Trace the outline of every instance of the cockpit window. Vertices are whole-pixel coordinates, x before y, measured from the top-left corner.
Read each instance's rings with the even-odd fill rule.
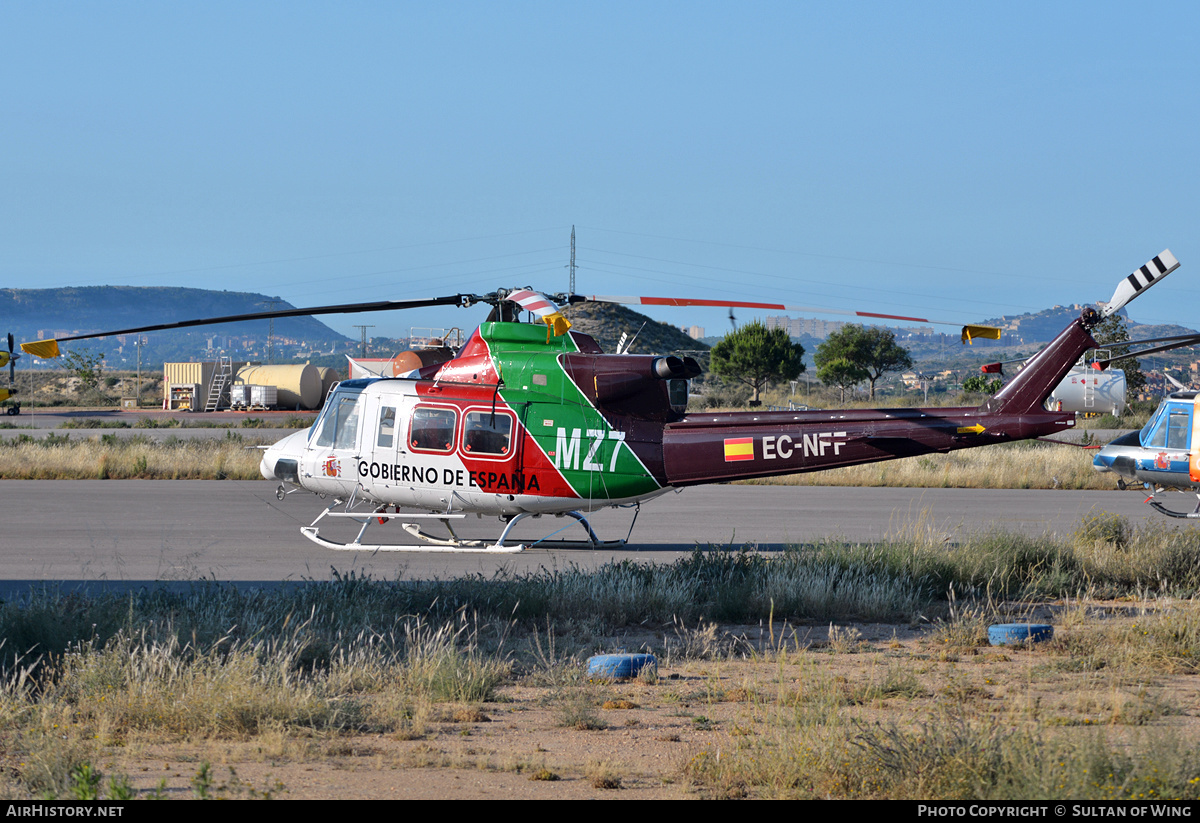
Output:
[[[344,448],[352,448],[356,445],[359,419],[359,408],[360,392],[347,392],[337,391],[328,401],[316,427],[318,432],[315,445],[323,447]]]
[[[1190,405],[1171,404],[1160,407],[1154,416],[1140,432],[1140,442],[1144,447],[1155,448],[1188,449],[1190,442],[1192,409]]]
[[[1191,416],[1190,409],[1186,407],[1171,406],[1169,413],[1169,425],[1167,443],[1167,447],[1173,449],[1187,449],[1189,444],[1191,425]]]
[[[381,407],[377,439],[377,446],[390,449],[393,445],[396,417],[396,408],[388,406]]]

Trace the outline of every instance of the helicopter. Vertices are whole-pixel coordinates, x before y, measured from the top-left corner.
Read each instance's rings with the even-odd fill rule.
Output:
[[[15,363],[22,355],[15,352],[14,344],[15,342],[13,334],[9,333],[7,337],[8,347],[7,351],[0,350],[0,369],[7,365],[9,369],[9,377],[8,386],[0,388],[0,405],[9,400],[16,391],[15,384]],[[19,402],[12,400],[4,411],[8,416],[19,415],[21,407]]]
[[[1142,429],[1117,437],[1101,449],[1092,461],[1096,471],[1116,473],[1118,487],[1123,490],[1133,485],[1140,485],[1152,492],[1145,502],[1164,515],[1177,518],[1200,519],[1200,500],[1192,512],[1177,512],[1156,499],[1159,494],[1169,491],[1194,491],[1200,499],[1200,435],[1194,428],[1200,421],[1200,415],[1196,414],[1195,404],[1200,392],[1188,389],[1167,375],[1181,389],[1166,395],[1148,422]],[[1159,347],[1151,351],[1160,351],[1200,344],[1200,335],[1182,335],[1171,338],[1173,345]]]
[[[1074,426],[1075,413],[1045,410],[1044,401],[1084,352],[1097,346],[1089,332],[1103,315],[1089,306],[994,396],[979,407],[788,411],[688,412],[688,382],[702,372],[698,362],[686,357],[604,353],[592,337],[573,330],[558,305],[595,300],[682,305],[712,305],[716,302],[659,298],[605,298],[517,289],[492,293],[272,311],[172,323],[21,344],[25,351],[40,357],[58,356],[58,342],[244,320],[449,305],[489,305],[492,311],[460,348],[397,377],[348,379],[334,387],[314,425],[266,447],[259,469],[266,479],[279,482],[278,499],[303,490],[333,500],[301,533],[317,545],[336,550],[514,553],[527,547],[508,539],[515,524],[551,514],[572,521],[531,546],[624,546],[629,537],[601,541],[586,515],[609,506],[634,509],[632,529],[642,502],[687,486],[820,470],[1046,436]],[[1180,265],[1167,250],[1120,283],[1103,314],[1114,312]],[[460,539],[453,526],[470,514],[496,516],[505,524],[496,541]],[[419,544],[364,543],[367,528],[395,521]],[[321,526],[340,517],[361,525],[351,542],[337,542],[319,534]],[[586,532],[586,540],[558,539],[576,521]],[[964,339],[1000,331],[974,326],[963,328]],[[449,536],[436,536],[422,527],[440,522]],[[535,322],[519,322],[523,311]],[[733,306],[771,305],[733,302]]]

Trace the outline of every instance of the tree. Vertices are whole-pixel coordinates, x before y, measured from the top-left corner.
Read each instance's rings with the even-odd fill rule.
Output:
[[[819,380],[826,385],[839,388],[841,393],[841,401],[844,405],[846,391],[861,382],[867,379],[868,375],[867,371],[860,366],[845,357],[822,357],[820,345],[814,357],[814,361],[818,368],[817,375]]]
[[[1112,314],[1092,329],[1092,335],[1102,348],[1110,351],[1110,356],[1118,356],[1129,352],[1129,346],[1114,345],[1130,340],[1126,318],[1118,314]],[[1129,395],[1135,395],[1145,387],[1146,380],[1136,357],[1118,362],[1117,366],[1124,371],[1126,380],[1126,390]]]
[[[961,385],[964,392],[973,393],[980,393],[992,395],[996,394],[1004,383],[998,378],[990,380],[984,375],[980,374],[966,378]]]
[[[895,342],[894,333],[882,328],[868,328],[855,324],[847,324],[827,338],[818,348],[814,356],[819,378],[828,385],[841,387],[843,403],[846,389],[866,379],[870,384],[870,397],[874,400],[876,381],[885,373],[912,368],[913,362],[908,351]]]
[[[726,380],[743,383],[752,389],[751,405],[760,405],[759,392],[767,383],[794,379],[806,369],[802,359],[805,350],[802,345],[791,342],[786,330],[780,328],[768,329],[760,322],[754,321],[726,335],[711,351],[711,370]]]
[[[103,374],[103,366],[104,356],[100,353],[94,353],[86,348],[68,350],[61,354],[60,364],[62,368],[79,378],[82,388],[97,390]]]

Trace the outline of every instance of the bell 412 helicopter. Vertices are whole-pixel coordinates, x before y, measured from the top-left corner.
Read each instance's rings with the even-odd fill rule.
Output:
[[[588,540],[555,540],[562,528],[536,545],[618,546],[626,540],[600,541],[585,516],[603,507],[632,507],[674,489],[700,484],[812,471],[1046,436],[1074,426],[1074,413],[1045,410],[1046,398],[1084,352],[1097,346],[1088,330],[1179,266],[1168,250],[1122,281],[1102,313],[1088,307],[993,397],[979,407],[741,412],[687,412],[688,381],[702,371],[692,358],[604,353],[592,337],[572,330],[556,304],[589,300],[674,305],[715,305],[714,301],[555,295],[553,300],[530,290],[282,310],[158,325],[103,333],[123,334],[254,319],[451,305],[489,304],[492,312],[458,351],[400,377],[344,380],[332,392],[315,424],[266,448],[260,466],[264,478],[280,481],[277,497],[302,490],[334,499],[302,534],[326,548],[355,550],[518,552],[526,546],[508,541],[515,523],[550,514],[580,522]],[[469,514],[497,516],[507,524],[494,543],[459,538],[453,525]],[[397,520],[421,545],[363,543],[367,527]],[[343,517],[362,525],[350,543],[337,543],[319,534],[322,519]],[[57,356],[59,341],[23,343],[24,350],[40,357]],[[445,526],[449,536],[435,537],[422,527],[437,521]],[[966,327],[963,338],[991,333],[984,327]],[[517,322],[526,311],[535,323]]]
[[[1117,474],[1119,488],[1124,489],[1138,483],[1152,493],[1145,501],[1162,514],[1172,517],[1190,519],[1200,518],[1200,500],[1191,512],[1173,511],[1156,498],[1162,493],[1172,491],[1195,492],[1200,499],[1200,417],[1196,408],[1197,391],[1183,390],[1166,395],[1149,421],[1140,431],[1130,432],[1113,440],[1099,451],[1093,461],[1095,470]],[[1157,342],[1164,339],[1173,340],[1172,344],[1143,351],[1138,354],[1200,344],[1200,334],[1142,342]]]

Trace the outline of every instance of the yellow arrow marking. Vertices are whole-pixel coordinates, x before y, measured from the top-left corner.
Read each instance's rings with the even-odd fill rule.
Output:
[[[957,429],[957,433],[962,434],[980,434],[985,431],[985,427],[980,424],[976,424],[972,426],[958,427]]]

